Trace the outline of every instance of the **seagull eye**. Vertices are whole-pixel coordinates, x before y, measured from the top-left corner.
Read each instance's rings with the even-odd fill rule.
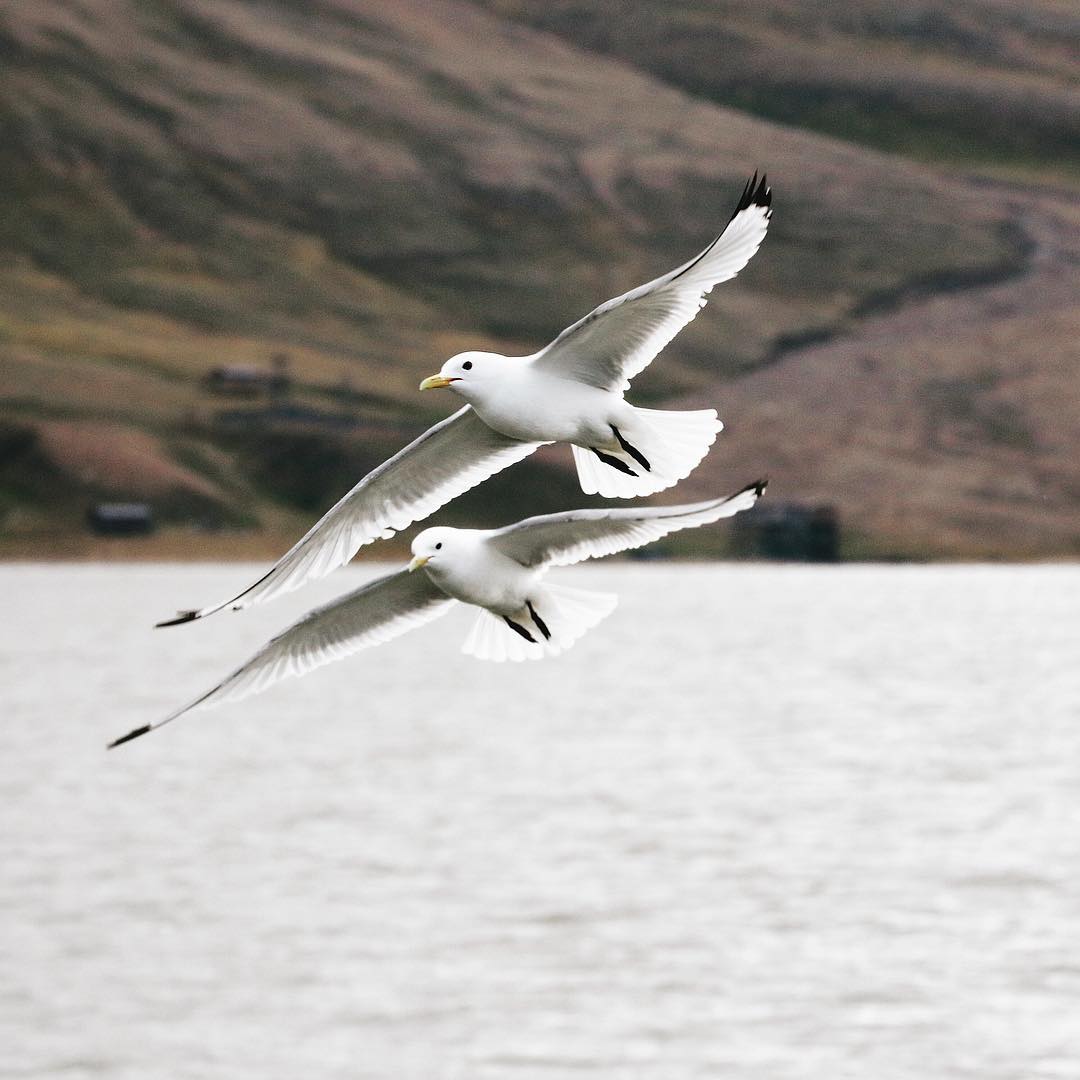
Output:
[[[440,542],[435,544],[435,549],[439,551],[442,547],[442,543]]]
[[[474,364],[470,361],[465,361],[462,366],[463,370],[471,370]]]

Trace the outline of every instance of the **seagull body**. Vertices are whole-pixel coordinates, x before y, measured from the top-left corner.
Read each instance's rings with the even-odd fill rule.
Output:
[[[112,748],[155,729],[196,708],[212,707],[262,691],[283,678],[302,675],[329,662],[392,639],[447,612],[458,601],[479,609],[462,651],[479,659],[521,661],[559,654],[613,611],[616,596],[545,582],[546,570],[644,545],[670,533],[715,522],[752,507],[767,487],[761,480],[726,498],[680,506],[580,510],[531,518],[497,530],[475,530],[444,527],[425,529],[412,541],[412,560],[406,568],[374,580],[301,618],[210,691],[156,723],[140,727],[109,744]]]
[[[632,423],[633,407],[618,393],[595,387],[549,372],[532,362],[532,357],[510,357],[495,353],[467,352],[452,358],[439,375],[424,381],[428,388],[447,386],[466,400],[483,422],[499,433],[520,441],[541,443],[560,442],[619,450],[611,431],[613,425]],[[461,375],[447,374],[461,370]],[[471,364],[466,373],[465,363]]]
[[[430,554],[416,554],[410,565],[413,571],[421,568],[437,589],[454,600],[480,607],[504,618],[510,618],[524,611],[529,598],[536,595],[544,569],[523,565],[490,542],[491,532],[444,527],[428,530],[419,535],[414,551]]]
[[[749,181],[725,230],[695,258],[665,275],[602,304],[530,356],[510,357],[488,352],[464,352],[449,359],[438,374],[423,380],[420,389],[448,388],[468,403],[366,476],[330,510],[262,578],[228,601],[184,612],[158,626],[188,622],[227,608],[241,609],[286,593],[349,562],[360,547],[424,519],[444,504],[549,442],[570,442],[583,492],[618,498],[631,498],[664,490],[687,476],[707,453],[722,425],[714,410],[675,412],[636,408],[623,399],[632,377],[641,372],[702,307],[713,286],[737,275],[763,241],[770,219],[771,193],[764,177]]]
[[[517,441],[539,445],[563,441],[573,447],[582,488],[586,493],[626,498],[657,493],[689,475],[723,427],[714,410],[673,412],[639,409],[625,400],[622,391],[591,386],[536,364],[534,357],[510,357],[492,353],[467,352],[450,359],[439,374],[423,381],[423,389],[448,387],[465,399],[481,420],[495,432]]]

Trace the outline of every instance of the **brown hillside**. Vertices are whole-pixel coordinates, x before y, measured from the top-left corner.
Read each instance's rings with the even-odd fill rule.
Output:
[[[829,408],[813,423],[801,406],[820,397],[824,363],[806,343],[832,334],[854,342],[929,293],[946,304],[999,288],[1001,312],[1040,259],[1067,273],[1064,247],[1048,255],[1024,209],[1027,195],[724,108],[637,66],[634,56],[609,57],[460,0],[373,5],[334,0],[305,5],[204,0],[12,0],[0,13],[0,163],[11,212],[0,219],[0,419],[37,431],[39,454],[54,422],[103,425],[170,460],[190,492],[289,533],[451,402],[417,398],[416,381],[465,344],[531,349],[597,302],[674,265],[721,228],[742,182],[755,167],[767,167],[775,187],[775,221],[763,251],[637,383],[636,401],[689,397],[719,402],[730,427],[709,477],[729,486],[728,464],[754,472],[824,460],[826,435],[843,436]],[[848,414],[854,447],[898,426],[923,458],[866,457],[869,482],[842,499],[868,551],[935,550],[937,528],[943,553],[1064,554],[1076,543],[1060,512],[1033,532],[987,534],[982,514],[1012,513],[1002,492],[983,484],[962,514],[945,505],[928,514],[914,495],[928,459],[961,472],[980,457],[986,430],[1032,470],[1072,448],[1062,396],[1045,389],[1068,362],[1069,309],[1065,301],[1041,318],[1019,301],[992,326],[993,342],[877,343],[875,366],[831,393],[875,404]],[[1024,342],[1023,323],[1037,322],[1020,436],[1000,435],[1003,414],[952,442],[918,419],[918,408],[982,411],[984,400],[1012,402],[1013,380],[998,378],[974,405],[941,406],[955,371],[1007,368],[1007,342]],[[200,380],[221,363],[266,365],[284,353],[293,379],[290,401],[306,418],[267,430],[221,426],[231,403],[210,398]],[[83,481],[58,458],[64,504],[50,507],[48,487],[28,494],[14,457],[0,464],[0,505],[11,551],[43,521],[66,519]],[[790,466],[788,493],[831,498],[830,474]],[[482,519],[508,515],[508,493],[485,486],[466,507]],[[893,398],[891,354],[913,359],[912,392]],[[1038,213],[1067,219],[1072,196],[1044,192]],[[765,420],[788,409],[804,418],[780,430]],[[552,503],[569,497],[563,481],[541,485]],[[1059,100],[1036,79],[1031,100]],[[996,350],[985,363],[968,355],[973,347]],[[898,511],[880,513],[865,492]]]
[[[1005,171],[1049,172],[1076,181],[1080,175],[1080,92],[1075,47],[1080,37],[1080,9],[1068,0],[955,0],[947,4],[934,0],[847,0],[843,3],[809,4],[801,0],[733,0],[707,5],[679,0],[659,4],[644,0],[482,0],[489,9],[561,35],[579,45],[624,60],[698,96],[765,117],[923,159]]]

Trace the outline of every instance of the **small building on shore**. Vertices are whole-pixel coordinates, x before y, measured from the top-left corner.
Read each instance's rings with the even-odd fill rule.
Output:
[[[151,505],[139,502],[118,503],[97,503],[90,506],[87,512],[87,526],[94,534],[102,536],[122,536],[149,535],[156,529]]]
[[[815,506],[796,503],[770,503],[764,501],[755,507],[752,514],[740,515],[733,521],[734,545],[739,553],[747,556],[778,560],[813,562],[839,562],[841,533],[839,515],[835,507],[830,505]]]
[[[292,385],[289,369],[288,357],[284,354],[275,354],[269,368],[240,364],[229,364],[214,366],[203,378],[203,387],[208,392],[220,396],[239,398],[262,398],[277,402],[287,397]]]

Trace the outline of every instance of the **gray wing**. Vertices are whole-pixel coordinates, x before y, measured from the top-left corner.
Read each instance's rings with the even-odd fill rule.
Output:
[[[655,280],[604,303],[562,333],[531,359],[537,368],[607,390],[627,390],[631,378],[641,372],[706,303],[706,297],[715,285],[732,278],[747,264],[764,239],[771,214],[771,192],[763,175],[759,183],[756,173],[747,185],[726,230],[694,259]]]
[[[540,444],[511,439],[489,428],[468,405],[433,427],[366,476],[330,510],[263,577],[231,599],[200,609],[181,612],[177,617],[157,624],[164,627],[200,618],[228,607],[239,609],[261,603],[323,576],[350,561],[360,547],[428,517],[444,504],[498,472],[532,453]]]
[[[440,591],[426,574],[403,570],[373,581],[344,596],[307,614],[271,641],[235,671],[203,695],[158,722],[135,730],[109,744],[115,746],[158,728],[197,707],[212,707],[259,693],[282,679],[304,675],[316,668],[401,635],[444,614],[456,602]]]
[[[736,514],[753,506],[765,491],[768,482],[761,480],[726,498],[684,505],[627,509],[588,509],[530,518],[490,534],[487,542],[500,552],[527,567],[546,565],[567,565],[645,545],[675,531],[705,525]]]

